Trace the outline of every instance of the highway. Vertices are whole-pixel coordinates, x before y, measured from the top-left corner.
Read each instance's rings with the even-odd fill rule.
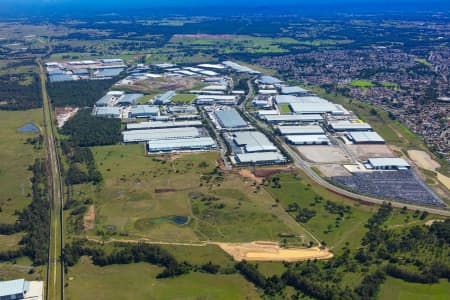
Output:
[[[49,256],[47,269],[46,296],[45,300],[55,300],[64,299],[64,267],[61,259],[63,244],[63,182],[61,174],[60,159],[55,136],[55,127],[53,117],[53,112],[46,88],[46,74],[42,62],[38,59],[39,72],[43,103],[44,127],[46,143],[47,160],[49,181],[49,193],[51,204],[51,218],[49,244]]]
[[[296,166],[300,169],[317,184],[336,194],[340,195],[353,200],[370,203],[381,205],[382,203],[387,201],[391,203],[393,207],[400,208],[406,207],[410,210],[415,210],[424,211],[433,214],[450,217],[450,209],[421,206],[407,203],[390,200],[381,199],[355,193],[334,185],[327,181],[316,173],[307,162],[303,160],[297,152],[281,138],[277,138],[277,140],[283,148],[289,155]],[[253,88],[252,79],[248,80],[249,89],[249,93],[243,102],[239,105],[239,109],[243,112],[245,116],[255,124],[262,132],[270,132],[275,137],[273,131],[266,123],[262,122],[246,110],[246,104],[253,96]]]

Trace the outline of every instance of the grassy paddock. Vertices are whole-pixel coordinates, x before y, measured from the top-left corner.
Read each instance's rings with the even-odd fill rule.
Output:
[[[190,104],[195,100],[196,96],[192,94],[178,94],[173,97],[172,98],[172,102],[176,104]]]
[[[38,126],[42,126],[42,112],[39,108],[34,110],[20,111],[0,111],[0,118],[2,125],[0,128],[0,142],[2,154],[0,161],[0,222],[5,223],[12,223],[17,219],[14,215],[15,210],[21,210],[29,204],[31,200],[31,184],[30,179],[32,176],[32,172],[28,171],[28,167],[33,163],[36,158],[44,156],[43,151],[38,151],[34,149],[32,145],[25,144],[27,138],[38,136],[32,133],[18,133],[17,129],[30,122]]]
[[[379,295],[378,299],[403,300],[444,300],[448,299],[450,288],[450,282],[443,280],[441,280],[439,284],[421,284],[409,283],[399,279],[388,277],[386,281],[382,286]]]
[[[101,230],[106,238],[112,232],[119,238],[125,234],[127,239],[147,238],[159,241],[184,242],[196,242],[205,240],[233,242],[245,242],[257,240],[267,240],[280,241],[279,233],[288,233],[299,236],[305,236],[304,242],[309,241],[309,236],[303,231],[302,227],[291,219],[283,209],[275,205],[275,200],[265,189],[256,187],[252,180],[243,180],[239,175],[214,173],[218,152],[209,152],[179,155],[175,157],[144,156],[144,145],[117,145],[92,148],[98,167],[105,181],[99,186],[87,185],[74,186],[73,198],[82,201],[88,198],[94,199],[96,215],[96,228],[87,232],[91,235],[97,235]],[[187,225],[179,225],[169,222],[154,222],[154,219],[168,216],[186,216],[191,219]]]
[[[168,299],[215,299],[261,299],[253,286],[238,274],[228,275],[214,275],[199,273],[193,273],[174,278],[162,279],[156,279],[156,275],[161,272],[163,268],[144,263],[124,265],[113,265],[102,267],[94,266],[87,257],[82,257],[79,263],[70,269],[67,276],[68,284],[66,291],[66,299],[71,300],[79,299],[92,300],[121,299],[125,300],[156,299],[161,300]]]

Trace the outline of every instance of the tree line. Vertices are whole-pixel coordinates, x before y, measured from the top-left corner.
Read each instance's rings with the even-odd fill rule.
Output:
[[[22,246],[19,251],[8,251],[0,253],[0,261],[4,260],[7,261],[25,255],[31,258],[35,265],[41,265],[47,263],[48,249],[48,237],[50,225],[50,204],[48,196],[46,165],[45,159],[37,159],[30,168],[33,173],[32,181],[32,200],[31,204],[19,213],[19,217],[15,224],[0,224],[0,234],[9,235],[24,231],[27,232],[20,242]]]

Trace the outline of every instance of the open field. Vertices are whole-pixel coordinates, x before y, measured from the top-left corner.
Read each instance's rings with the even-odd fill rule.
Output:
[[[284,114],[288,114],[292,112],[290,108],[289,104],[282,104],[278,105],[279,108],[281,113]]]
[[[272,194],[280,200],[280,204],[287,209],[290,204],[296,203],[302,208],[306,208],[316,211],[316,215],[303,225],[308,230],[318,237],[321,241],[325,241],[329,248],[337,250],[347,242],[349,242],[349,247],[357,249],[360,245],[360,241],[367,230],[364,226],[368,219],[377,208],[369,206],[365,206],[353,201],[341,197],[324,190],[316,185],[312,185],[309,180],[302,176],[301,177],[294,173],[286,173],[276,175],[280,180],[281,188],[277,188],[271,185],[268,187]],[[332,214],[327,211],[324,204],[329,200],[345,206],[350,206],[351,210],[351,214],[344,214],[343,220],[338,220],[339,215]],[[296,212],[292,212],[294,217]]]
[[[17,129],[30,122],[38,126],[42,125],[42,111],[38,109],[34,110],[20,111],[0,111],[0,118],[2,125],[0,128],[0,140],[2,155],[0,162],[0,219],[2,223],[12,223],[17,219],[14,215],[15,210],[21,210],[31,202],[31,184],[30,180],[32,173],[27,169],[33,163],[35,159],[43,155],[41,151],[35,150],[33,145],[25,144],[27,138],[36,137],[36,133],[18,133]]]
[[[166,47],[171,48],[175,47],[180,48],[188,47],[191,49],[203,50],[214,49],[220,54],[243,53],[281,53],[288,51],[282,47],[285,45],[295,45],[300,43],[298,41],[290,38],[275,38],[257,37],[238,35],[174,35]]]
[[[144,263],[125,265],[114,265],[103,267],[94,266],[87,257],[83,257],[77,265],[69,269],[68,277],[68,286],[66,290],[66,299],[70,300],[83,299],[107,300],[112,299],[134,300],[147,299],[156,299],[160,300],[167,299],[232,299],[260,299],[254,287],[241,276],[236,274],[230,275],[194,273],[173,278],[165,279],[155,279],[156,275],[161,272],[162,268]]]
[[[173,97],[172,98],[172,102],[176,104],[190,104],[195,100],[196,96],[193,94],[178,94]]]
[[[353,80],[350,84],[351,86],[365,88],[373,87],[374,85],[373,83],[369,81],[359,80]]]
[[[32,261],[26,257],[22,257],[10,262],[0,262],[0,278],[3,280],[11,280],[19,278],[24,278],[28,280],[44,280],[45,276],[45,266],[33,266]]]
[[[266,190],[255,185],[252,179],[244,179],[236,174],[223,174],[216,170],[217,152],[210,152],[191,154],[185,154],[169,157],[144,156],[144,147],[140,145],[118,145],[92,148],[96,162],[105,181],[101,186],[85,185],[74,186],[73,198],[83,201],[89,198],[94,200],[96,220],[95,228],[86,232],[91,236],[103,232],[105,236],[120,234],[126,240],[144,238],[151,241],[190,242],[208,241],[247,242],[258,240],[280,241],[280,233],[289,234],[296,237],[291,240],[297,244],[309,242],[310,238],[300,225],[291,218],[282,208],[277,206],[273,197]],[[188,217],[188,224],[178,224],[168,221],[172,216]]]
[[[448,299],[450,288],[450,282],[443,280],[441,280],[439,284],[419,284],[409,283],[399,279],[388,277],[386,281],[382,286],[379,294],[378,299],[401,300],[444,300]]]

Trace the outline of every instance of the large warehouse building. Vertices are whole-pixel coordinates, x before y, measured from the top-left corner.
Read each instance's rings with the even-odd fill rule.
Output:
[[[265,152],[263,153],[247,153],[237,154],[235,155],[235,159],[236,163],[244,165],[251,165],[255,164],[259,165],[278,164],[285,163],[286,159],[281,153],[277,152]]]
[[[317,114],[312,114],[308,115],[267,115],[260,117],[262,118],[268,122],[274,124],[290,123],[299,124],[304,123],[319,122],[323,122],[323,118],[321,115]]]
[[[130,112],[129,114],[129,118],[148,118],[153,116],[157,116],[160,114],[160,110],[158,106],[152,105],[138,105],[132,107]]]
[[[43,300],[43,281],[27,281],[23,279],[15,279],[17,280],[0,281],[0,300],[17,300],[21,299],[26,300]]]
[[[306,125],[302,126],[279,126],[277,127],[277,131],[282,135],[299,135],[324,134],[324,131],[322,127],[318,125]]]
[[[317,134],[313,135],[288,135],[285,137],[287,142],[294,145],[327,145],[329,144],[329,140],[327,136],[323,134]]]
[[[93,114],[93,115],[97,117],[114,118],[121,118],[122,112],[121,108],[119,107],[94,107]]]
[[[245,152],[264,152],[277,151],[276,147],[265,135],[260,132],[254,131],[244,131],[238,132],[233,133],[234,137],[234,141],[236,145],[243,148]]]
[[[226,129],[230,129],[243,128],[248,127],[247,123],[235,109],[227,109],[225,110],[218,110],[214,112],[217,121],[222,128]]]
[[[148,153],[172,152],[177,151],[200,151],[213,150],[217,148],[215,141],[210,137],[192,137],[194,138],[176,139],[168,139],[152,140],[148,142],[147,147]]]
[[[410,169],[411,167],[404,159],[400,158],[370,158],[365,164],[366,168],[370,169],[379,170],[403,170]]]
[[[385,144],[385,141],[378,133],[370,131],[363,131],[361,132],[352,132],[347,135],[348,138],[356,144]]]
[[[199,120],[194,120],[190,121],[152,121],[146,122],[132,123],[128,123],[127,126],[127,130],[141,130],[148,129],[169,128],[190,127],[200,127],[204,124]]]
[[[328,124],[328,128],[332,131],[338,132],[353,131],[372,131],[372,127],[368,124],[363,122],[344,120],[339,120],[341,121],[330,121]]]
[[[322,114],[329,113],[335,115],[340,115],[344,113],[344,111],[338,106],[330,102],[310,102],[306,101],[304,102],[298,102],[290,103],[289,105],[292,111],[296,114]]]
[[[144,142],[156,140],[169,140],[184,139],[200,137],[201,133],[199,129],[195,127],[184,127],[182,128],[172,128],[152,129],[136,130],[126,131],[122,132],[123,140],[124,143],[131,143]]]

